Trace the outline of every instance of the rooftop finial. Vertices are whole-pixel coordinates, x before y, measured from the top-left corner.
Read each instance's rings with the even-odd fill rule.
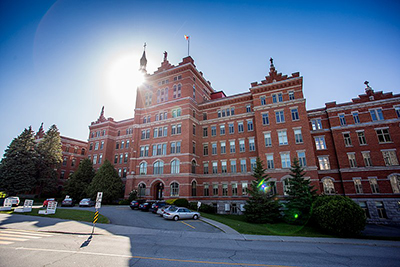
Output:
[[[271,56],[270,59],[270,67],[273,68],[274,66],[273,62],[273,58]]]
[[[143,46],[144,50],[143,49],[143,54],[140,60],[140,66],[139,71],[147,72],[146,71],[147,61],[145,51],[147,45],[146,42],[145,42]]]
[[[101,110],[100,117],[103,117],[104,115],[104,105]]]
[[[365,91],[367,95],[371,96],[373,93],[373,89],[369,86],[369,82],[367,81],[364,82],[364,83],[366,86]]]
[[[165,50],[164,52],[164,61],[167,61],[167,56],[168,54]]]

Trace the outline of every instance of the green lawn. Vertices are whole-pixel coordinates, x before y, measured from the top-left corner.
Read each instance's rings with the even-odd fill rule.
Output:
[[[56,218],[72,220],[78,221],[91,222],[93,221],[94,212],[90,211],[81,210],[67,209],[57,209],[55,214],[49,215],[40,215],[38,214],[39,208],[33,208],[31,212],[27,213],[14,213],[17,214],[22,214],[34,216],[39,216],[43,217]],[[109,222],[108,218],[100,214],[97,223],[109,223]],[[11,214],[14,212],[10,211],[0,211],[0,213],[4,213]]]
[[[325,234],[318,230],[312,227],[308,226],[304,226],[292,225],[284,223],[268,224],[254,224],[246,222],[243,215],[219,215],[215,214],[201,213],[202,216],[222,223],[227,225],[234,229],[240,233],[244,234],[261,235],[293,236],[316,237],[333,237],[333,236]]]

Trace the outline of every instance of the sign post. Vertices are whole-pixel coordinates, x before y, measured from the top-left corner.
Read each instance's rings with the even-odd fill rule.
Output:
[[[101,208],[101,204],[103,193],[104,192],[98,192],[97,195],[95,207],[96,211],[93,219],[93,226],[91,236],[93,235],[95,227],[95,225],[97,222],[99,216],[99,212],[97,211]]]
[[[199,200],[197,203],[197,210],[198,212],[201,205],[201,202]]]

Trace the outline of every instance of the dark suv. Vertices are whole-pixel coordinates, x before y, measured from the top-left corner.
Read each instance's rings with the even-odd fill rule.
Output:
[[[155,203],[151,206],[151,207],[149,211],[154,212],[152,213],[157,213],[158,208],[160,208],[166,205],[166,202],[164,201],[159,201]]]
[[[139,209],[139,205],[145,203],[146,201],[146,199],[137,199],[139,200],[134,200],[130,203],[130,207],[133,211],[136,207],[136,209]]]
[[[139,209],[142,211],[149,211],[150,207],[151,209],[152,204],[156,203],[153,201],[147,201],[145,202],[144,203],[139,205]]]

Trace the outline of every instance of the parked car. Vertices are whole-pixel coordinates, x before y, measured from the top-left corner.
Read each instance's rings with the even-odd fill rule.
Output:
[[[164,212],[166,212],[171,209],[175,209],[177,207],[174,205],[166,205],[162,207],[156,210],[158,211],[156,213],[162,217]]]
[[[86,198],[82,199],[79,203],[79,207],[88,207],[95,206],[95,201],[94,201],[89,198]]]
[[[55,198],[50,198],[46,199],[43,203],[43,207],[47,207],[49,201],[56,201]]]
[[[180,219],[192,219],[196,220],[200,217],[200,213],[195,211],[192,211],[186,208],[182,207],[179,207],[174,210],[175,211],[169,210],[171,211],[164,212],[163,217],[166,219],[172,219],[176,221]]]
[[[67,206],[71,207],[75,205],[75,204],[72,198],[66,198],[62,201],[61,206]]]
[[[20,201],[19,197],[15,196],[11,196],[13,197],[8,197],[5,199],[9,199],[11,202],[12,206],[18,206],[20,202]]]
[[[150,211],[148,210],[152,207],[150,206],[155,202],[153,201],[147,201],[144,203],[139,205],[139,209],[142,211]]]
[[[136,209],[139,209],[139,205],[145,203],[146,201],[146,199],[137,199],[139,200],[134,200],[130,203],[130,207],[133,211],[136,207]]]
[[[166,202],[164,201],[157,201],[159,202],[155,202],[154,205],[153,203],[150,209],[148,210],[154,213],[157,213],[157,210],[162,207],[166,205]]]

